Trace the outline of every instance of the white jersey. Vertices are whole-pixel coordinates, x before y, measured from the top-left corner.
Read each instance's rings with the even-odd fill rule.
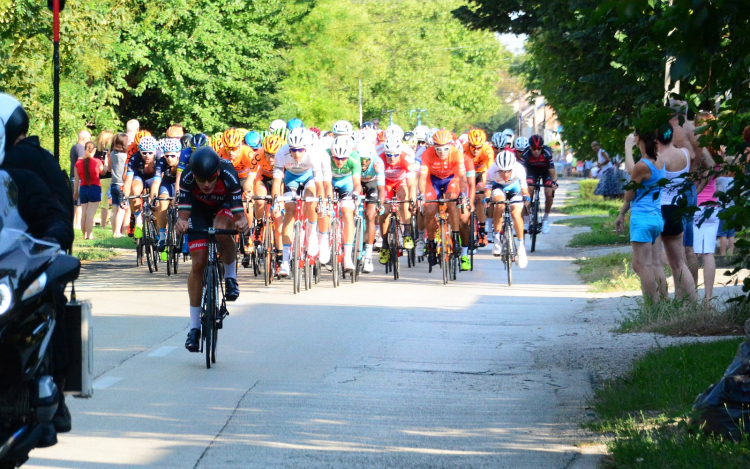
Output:
[[[288,143],[280,149],[276,155],[274,174],[274,178],[283,178],[285,171],[294,175],[301,175],[309,171],[313,172],[313,178],[315,182],[331,181],[332,175],[330,159],[325,151],[317,145],[308,148],[303,159],[298,162],[294,159],[289,149]]]
[[[492,182],[493,186],[498,186],[504,189],[509,189],[514,186],[520,189],[527,188],[526,171],[523,165],[519,162],[515,162],[510,174],[510,178],[506,180],[502,175],[500,169],[494,161],[487,172],[487,180]]]

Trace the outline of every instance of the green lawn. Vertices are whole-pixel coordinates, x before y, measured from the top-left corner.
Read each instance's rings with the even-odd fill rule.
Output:
[[[598,419],[587,426],[596,431],[606,433],[613,437],[607,444],[612,456],[606,467],[619,468],[679,468],[732,469],[747,468],[750,463],[750,447],[746,444],[737,444],[706,436],[698,429],[688,429],[684,417],[690,411],[696,396],[721,377],[726,367],[732,360],[740,339],[730,339],[710,343],[678,345],[652,351],[636,362],[631,372],[623,378],[607,382],[595,392],[594,405]]]
[[[75,238],[73,246],[73,254],[83,262],[100,261],[107,260],[117,255],[116,249],[135,249],[135,245],[132,238],[128,237],[113,238],[111,229],[107,228],[95,227],[93,233],[95,239],[91,240],[83,240],[81,230],[75,230]]]
[[[567,246],[572,247],[589,247],[594,246],[625,245],[629,244],[629,217],[626,217],[625,224],[625,228],[622,234],[616,234],[614,226],[615,216],[586,216],[579,218],[573,218],[556,221],[556,223],[571,226],[589,226],[592,231],[575,234]]]
[[[632,291],[640,290],[640,279],[632,269],[632,253],[611,253],[605,255],[582,259],[579,259],[573,262],[579,266],[578,275],[584,283],[591,285],[592,291],[597,292]]]

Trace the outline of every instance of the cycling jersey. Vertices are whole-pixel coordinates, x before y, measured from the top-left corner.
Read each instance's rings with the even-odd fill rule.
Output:
[[[298,177],[304,175],[310,174],[315,182],[331,181],[331,169],[330,158],[326,152],[317,148],[308,148],[303,158],[300,162],[295,161],[289,149],[288,145],[284,145],[277,154],[273,174],[273,178],[284,178],[287,173]]]
[[[488,143],[484,143],[481,149],[477,152],[476,156],[473,155],[469,144],[468,143],[463,146],[464,154],[468,155],[472,159],[476,173],[481,173],[486,171],[490,164],[494,159],[494,152],[492,148]]]
[[[415,163],[419,166],[421,166],[422,161],[422,157],[424,153],[427,148],[428,147],[420,145],[416,148],[415,153]]]
[[[192,156],[193,149],[189,147],[184,149],[180,153],[178,164],[178,171],[184,171],[188,168],[189,164],[190,157]]]
[[[162,159],[155,155],[153,163],[154,167],[150,171],[146,169],[146,164],[141,155],[140,152],[136,152],[131,158],[126,167],[126,175],[143,180],[144,181],[153,178],[155,173],[156,167]]]
[[[530,147],[525,150],[522,156],[522,160],[525,167],[528,170],[532,168],[545,169],[554,169],[554,164],[552,152],[549,146],[544,146],[539,156],[534,158]]]
[[[226,206],[232,213],[242,213],[244,209],[242,205],[242,191],[237,173],[229,161],[222,161],[219,168],[218,177],[216,184],[212,192],[208,194],[202,192],[199,188],[191,169],[184,173],[181,178],[179,211],[184,212],[191,212],[194,207],[203,207],[207,206],[217,210]]]
[[[415,164],[413,155],[409,155],[406,151],[402,151],[398,160],[395,164],[388,163],[388,159],[383,152],[379,156],[384,165],[384,171],[385,179],[387,183],[403,181],[408,178],[412,178],[416,175],[417,168]]]
[[[264,176],[268,178],[272,178],[273,176],[274,167],[269,163],[264,150],[261,148],[254,151],[254,155],[252,157],[250,168],[250,173],[260,173]]]
[[[162,181],[162,184],[174,184],[176,181],[176,172],[178,168],[174,168],[170,167],[166,158],[161,158],[155,165],[155,172],[153,177]]]
[[[384,186],[385,184],[384,163],[380,158],[376,157],[377,158],[371,158],[368,168],[361,173],[361,181],[365,183],[373,181],[376,181],[377,186]]]
[[[240,155],[235,158],[231,157],[225,148],[221,148],[218,153],[221,158],[231,162],[237,172],[238,176],[241,180],[247,178],[251,171],[252,161],[254,155],[253,151],[249,146],[241,145],[240,148]]]
[[[501,189],[503,192],[516,194],[522,189],[528,187],[526,179],[526,173],[525,169],[521,163],[516,162],[511,171],[510,175],[507,180],[503,176],[496,163],[493,163],[490,167],[487,173],[487,180],[491,182],[493,190],[497,189]]]
[[[422,156],[422,163],[420,171],[424,174],[428,174],[439,179],[445,179],[466,172],[464,160],[462,153],[456,147],[450,146],[449,155],[445,160],[440,159],[437,155],[434,148],[430,148],[425,151]]]
[[[331,160],[331,169],[333,182],[345,178],[350,178],[354,176],[361,176],[361,164],[359,155],[356,151],[352,151],[345,164],[339,169]],[[327,154],[332,158],[330,150],[326,150]]]
[[[476,175],[474,160],[471,155],[465,154],[464,152],[464,163],[466,171],[466,174],[467,178],[474,178]]]

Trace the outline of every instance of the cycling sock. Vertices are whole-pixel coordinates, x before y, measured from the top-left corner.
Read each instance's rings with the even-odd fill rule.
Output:
[[[518,247],[520,248],[524,246],[524,239],[519,239],[518,242]]]
[[[159,239],[163,241],[166,240],[166,229],[162,228],[163,229],[159,229]]]
[[[549,213],[547,212],[545,212],[543,216],[543,221],[547,221],[549,217]]]
[[[224,263],[224,279],[231,278],[236,279],[236,265],[235,261],[230,263]]]
[[[289,262],[290,256],[290,250],[291,246],[286,244],[284,244],[282,248],[282,262]]]
[[[529,222],[529,216],[527,215],[523,215],[523,222],[525,227],[528,226]]]
[[[347,258],[351,259],[352,257],[353,244],[344,244],[344,254]]]
[[[365,257],[372,259],[373,245],[371,244],[366,244],[365,247]]]
[[[201,325],[200,321],[201,307],[199,306],[190,306],[190,329],[200,329]]]
[[[312,235],[312,234],[317,232],[317,222],[313,223],[309,222],[306,222],[306,227],[308,235],[308,240]]]
[[[135,224],[138,225],[142,225],[143,223],[142,213],[140,210],[135,212]]]
[[[404,237],[411,237],[412,235],[411,229],[411,225],[409,224],[401,223],[401,228],[404,234]]]
[[[501,243],[501,233],[499,232],[495,232],[494,236],[496,245]]]
[[[321,233],[323,232],[318,232],[318,236],[319,244],[322,246],[328,246],[329,242],[329,232]]]
[[[468,256],[468,247],[465,246],[461,248],[461,256]]]

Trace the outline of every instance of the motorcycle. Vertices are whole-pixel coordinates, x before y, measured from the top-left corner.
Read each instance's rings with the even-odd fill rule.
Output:
[[[57,410],[61,392],[54,383],[51,340],[56,326],[56,312],[64,298],[64,286],[77,278],[80,272],[80,263],[77,258],[64,254],[56,243],[36,239],[21,231],[6,228],[0,231],[0,469],[12,468],[22,465],[28,458],[29,452],[35,448],[54,445],[57,441],[55,429],[51,422]]]

